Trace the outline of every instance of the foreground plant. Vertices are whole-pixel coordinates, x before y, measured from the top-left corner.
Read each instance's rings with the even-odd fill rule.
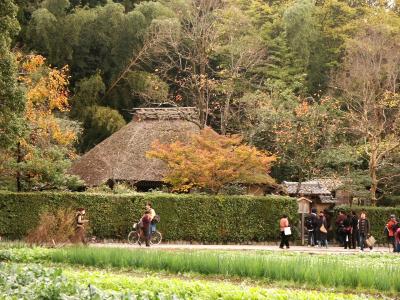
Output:
[[[148,299],[139,297],[128,292],[108,292],[102,291],[90,285],[86,286],[79,285],[75,281],[67,279],[62,273],[62,269],[44,268],[38,265],[25,265],[8,264],[0,263],[0,299],[24,299],[28,300],[37,299],[61,299],[76,300],[80,299],[84,300],[89,299]]]
[[[185,273],[190,272],[208,275],[238,276],[244,278],[267,279],[275,281],[291,281],[297,285],[310,284],[320,287],[332,287],[357,288],[390,292],[400,292],[400,270],[397,259],[379,258],[371,258],[370,262],[366,259],[357,256],[353,258],[333,256],[276,255],[272,254],[248,253],[244,254],[235,252],[228,253],[207,251],[201,252],[183,252],[148,251],[107,248],[88,248],[72,247],[70,248],[52,250],[42,259],[53,262],[84,266],[124,268],[140,268],[158,271],[165,271],[173,273]]]

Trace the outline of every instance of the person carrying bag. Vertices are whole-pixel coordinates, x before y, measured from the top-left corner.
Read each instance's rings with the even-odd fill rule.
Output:
[[[280,226],[280,231],[281,239],[280,248],[283,249],[285,245],[288,250],[289,248],[289,237],[291,234],[291,228],[290,228],[288,219],[287,215],[283,215],[281,219],[279,224]]]

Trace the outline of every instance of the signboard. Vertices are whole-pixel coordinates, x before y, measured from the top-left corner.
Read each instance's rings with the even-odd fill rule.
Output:
[[[300,197],[302,198],[297,199],[298,205],[298,213],[307,214],[310,212],[310,205],[312,202],[312,201],[304,197]]]

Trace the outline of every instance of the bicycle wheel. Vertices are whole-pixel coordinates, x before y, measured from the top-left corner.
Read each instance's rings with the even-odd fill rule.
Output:
[[[138,243],[139,239],[139,235],[137,231],[131,231],[128,235],[128,243],[133,244],[134,244]]]
[[[157,245],[161,243],[162,239],[162,235],[159,231],[155,231],[152,235],[151,238],[150,243],[154,245]]]

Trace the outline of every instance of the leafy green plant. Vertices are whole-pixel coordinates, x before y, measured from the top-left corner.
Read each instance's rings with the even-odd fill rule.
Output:
[[[312,283],[319,286],[332,287],[353,287],[370,288],[382,291],[400,292],[400,267],[393,261],[382,264],[368,263],[364,260],[356,261],[347,260],[336,256],[313,256],[297,255],[293,256],[275,255],[264,255],[256,253],[222,253],[206,251],[202,252],[185,252],[145,251],[138,250],[103,248],[99,248],[75,248],[58,249],[50,253],[50,260],[53,262],[100,267],[133,268],[142,268],[159,271],[163,270],[174,273],[194,272],[206,275],[213,275],[220,274],[234,276],[256,278],[266,278],[276,281],[292,281],[299,284]]]

